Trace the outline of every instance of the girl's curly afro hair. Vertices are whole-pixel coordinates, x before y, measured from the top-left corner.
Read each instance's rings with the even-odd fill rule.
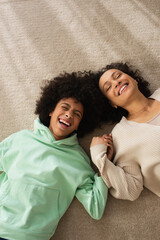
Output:
[[[77,99],[77,101],[82,103],[84,109],[84,113],[77,132],[77,136],[80,137],[84,136],[84,134],[88,133],[98,126],[101,120],[104,108],[104,102],[105,98],[104,97],[96,86],[91,76],[90,72],[85,71],[83,72],[74,72],[70,74],[65,72],[66,73],[61,74],[53,79],[47,81],[45,86],[41,88],[41,95],[39,99],[36,104],[35,114],[38,114],[41,122],[46,126],[49,127],[50,122],[50,118],[49,114],[54,110],[57,103],[62,99],[69,98],[73,98]]]
[[[116,62],[110,64],[98,71],[92,74],[93,75],[95,75],[91,77],[94,79],[97,88],[99,88],[99,82],[100,78],[103,74],[105,72],[108,70],[112,69],[116,69],[120,70],[135,79],[138,83],[138,87],[140,91],[145,97],[149,97],[151,94],[151,92],[149,88],[149,82],[148,82],[141,76],[140,71],[127,63],[120,62]],[[127,116],[128,114],[128,112],[124,109],[120,107],[116,108],[112,107],[108,99],[106,97],[105,102],[105,112],[103,116],[103,120],[108,122],[115,123],[120,121],[122,117],[123,116]]]

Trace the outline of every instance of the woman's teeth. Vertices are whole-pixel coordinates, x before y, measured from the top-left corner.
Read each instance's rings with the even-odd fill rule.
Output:
[[[122,86],[119,92],[119,94],[120,96],[122,92],[127,85],[128,84],[126,84]]]

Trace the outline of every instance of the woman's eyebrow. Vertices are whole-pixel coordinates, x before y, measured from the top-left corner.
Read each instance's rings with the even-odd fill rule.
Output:
[[[115,74],[119,71],[117,70],[113,72],[111,76],[113,77],[111,78],[115,78]]]
[[[111,74],[111,76],[114,80],[115,78],[115,74],[119,71],[117,70],[115,71]],[[107,81],[106,81],[103,86],[103,91],[105,86],[108,82],[109,81]]]

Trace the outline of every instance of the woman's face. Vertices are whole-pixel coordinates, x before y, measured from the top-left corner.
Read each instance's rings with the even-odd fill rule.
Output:
[[[78,128],[83,116],[83,105],[75,99],[73,98],[66,98],[68,99],[63,99],[58,102],[53,112],[52,112],[48,115],[51,117],[50,122],[49,128],[56,140],[60,140],[65,138],[73,132],[78,129]]]
[[[137,81],[128,75],[121,71],[117,69],[109,69],[111,70],[107,70],[101,77],[99,81],[99,86],[101,91],[106,97],[109,100],[113,107],[115,107],[119,106],[125,108],[126,105],[130,100],[135,92],[136,91],[138,90],[138,86]]]

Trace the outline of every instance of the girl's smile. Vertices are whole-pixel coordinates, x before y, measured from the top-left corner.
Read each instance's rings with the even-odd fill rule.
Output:
[[[66,98],[68,99],[63,99],[58,102],[53,112],[52,112],[48,115],[51,117],[50,122],[49,128],[56,140],[64,139],[65,138],[73,132],[77,130],[79,126],[81,120],[83,116],[83,105],[75,99],[73,98]]]

